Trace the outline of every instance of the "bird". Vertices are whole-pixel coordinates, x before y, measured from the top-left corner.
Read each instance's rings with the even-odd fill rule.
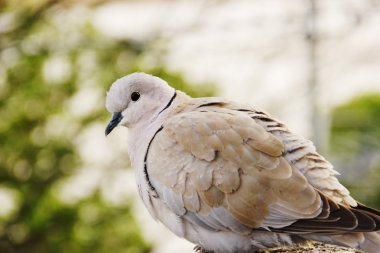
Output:
[[[165,81],[153,75],[139,72],[124,76],[113,83],[106,95],[106,109],[113,115],[105,130],[106,137],[117,126],[128,127],[127,147],[131,164],[135,171],[139,196],[152,217],[160,222],[176,235],[193,243],[197,252],[231,253],[236,252],[253,252],[258,249],[289,245],[309,240],[356,248],[366,253],[380,252],[380,211],[366,206],[352,198],[348,190],[337,179],[338,173],[330,162],[320,155],[311,141],[290,131],[286,125],[260,109],[216,97],[193,98],[181,91],[173,88]]]

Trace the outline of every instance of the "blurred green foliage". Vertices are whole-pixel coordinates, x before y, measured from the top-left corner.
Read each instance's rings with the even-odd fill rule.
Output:
[[[104,107],[104,95],[110,84],[116,79],[128,73],[141,69],[139,64],[145,53],[145,44],[127,40],[115,40],[103,36],[93,28],[88,18],[91,7],[82,5],[78,7],[67,3],[71,1],[37,1],[39,4],[30,4],[34,1],[1,1],[0,16],[3,26],[0,30],[0,194],[11,196],[12,203],[10,212],[4,212],[4,203],[0,203],[0,253],[84,252],[150,252],[150,247],[141,237],[138,226],[132,216],[129,202],[110,207],[102,197],[98,189],[88,197],[77,202],[68,204],[61,200],[57,191],[58,185],[73,175],[80,169],[83,162],[76,147],[75,140],[89,125],[100,122],[105,125],[109,116]],[[166,79],[170,84],[195,96],[213,95],[213,86],[191,87],[179,74],[170,74],[162,66],[158,66],[150,72]],[[95,106],[81,113],[76,112],[81,108],[72,108],[71,101],[83,90],[91,90],[95,94],[100,94]]]
[[[331,140],[331,153],[337,160],[337,167],[340,167],[343,171],[348,170],[354,175],[351,180],[347,180],[346,184],[352,193],[358,200],[376,208],[380,208],[380,113],[380,94],[369,94],[358,97],[347,103],[335,108],[332,113]]]

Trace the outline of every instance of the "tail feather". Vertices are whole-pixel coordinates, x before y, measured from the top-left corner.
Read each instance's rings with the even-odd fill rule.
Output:
[[[332,234],[341,234],[355,232],[372,232],[380,230],[380,213],[379,211],[360,204],[354,207],[337,203],[323,193],[319,192],[323,204],[321,213],[317,217],[306,219],[301,219],[285,227],[272,231],[280,232],[297,233],[302,234],[309,233]]]
[[[380,252],[380,232],[370,232],[368,233],[364,233],[365,238],[364,242],[360,243],[358,249],[361,250],[366,253],[376,253]]]
[[[327,203],[330,206],[325,207],[329,216],[322,212],[321,217],[317,217],[317,219],[297,222],[288,227],[296,232],[296,233],[303,230],[315,230],[308,234],[299,235],[304,238],[358,249],[365,253],[380,253],[380,211],[366,206],[360,203],[354,207],[338,205],[338,208],[330,203],[335,204],[327,198]],[[341,217],[338,220],[334,219],[336,217]],[[320,197],[325,197],[322,193]]]
[[[355,248],[365,253],[380,253],[380,231],[377,232],[366,232],[348,233],[337,235],[326,235],[318,234],[302,235],[305,239],[325,242],[326,243],[338,245],[346,247]]]

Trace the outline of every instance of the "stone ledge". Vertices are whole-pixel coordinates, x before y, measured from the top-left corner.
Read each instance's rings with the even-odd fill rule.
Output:
[[[256,253],[362,253],[362,252],[356,249],[349,248],[318,242],[312,241],[308,241],[308,242],[301,244],[289,246],[285,246],[266,249],[262,249],[255,252]]]

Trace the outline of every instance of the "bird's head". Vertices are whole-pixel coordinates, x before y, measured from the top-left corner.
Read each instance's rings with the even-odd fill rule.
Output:
[[[112,117],[104,133],[108,135],[115,127],[120,125],[128,127],[132,127],[142,123],[150,121],[154,117],[155,117],[171,98],[176,91],[163,80],[157,77],[143,73],[133,73],[117,80],[113,83],[107,94],[106,105],[107,110],[112,113]]]

